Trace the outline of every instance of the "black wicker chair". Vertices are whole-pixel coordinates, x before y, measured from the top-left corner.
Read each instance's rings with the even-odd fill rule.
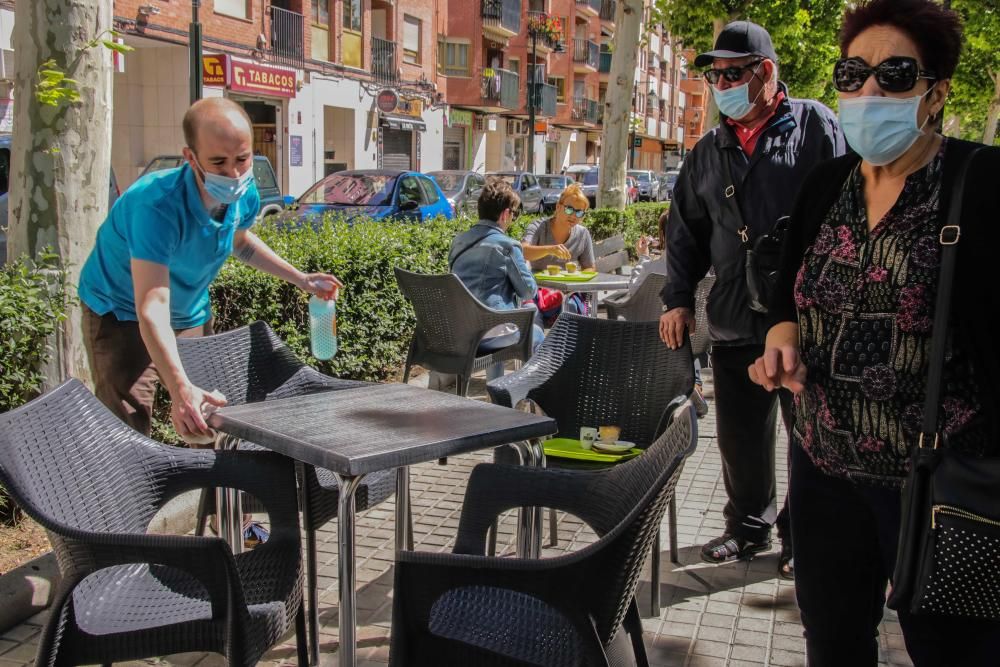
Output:
[[[666,276],[658,274],[651,274],[645,278],[632,295],[626,294],[616,299],[607,299],[602,303],[606,307],[608,319],[624,319],[628,321],[658,321],[662,313],[662,301],[660,295],[666,283]]]
[[[46,528],[62,574],[38,648],[37,666],[101,664],[193,651],[212,651],[226,655],[230,665],[253,666],[295,623],[300,664],[306,660],[305,621],[301,602],[302,576],[295,479],[291,461],[272,453],[196,451],[159,444],[134,431],[109,412],[79,381],[72,380],[27,404],[0,416],[0,480],[24,511]],[[169,499],[186,490],[217,486],[241,489],[264,502],[271,524],[270,541],[236,557],[220,538],[146,534],[149,521]]]
[[[410,667],[463,665],[490,666],[538,665],[575,667],[599,665],[648,665],[642,638],[642,627],[634,597],[639,574],[680,475],[683,462],[696,444],[696,416],[688,401],[675,411],[667,428],[641,456],[604,471],[572,471],[480,463],[473,471],[467,488],[454,554],[399,553],[395,573],[390,664]],[[482,556],[488,530],[502,512],[524,505],[557,507],[580,517],[599,535],[599,540],[579,551],[551,559],[511,559]]]
[[[695,331],[691,336],[692,355],[698,356],[710,351],[711,342],[706,312],[706,305],[708,296],[714,286],[716,278],[715,274],[709,274],[698,283],[695,293],[695,310],[696,326]]]
[[[487,388],[493,403],[514,408],[526,400],[559,423],[558,437],[578,439],[580,426],[617,425],[621,427],[621,439],[633,442],[640,448],[648,447],[662,431],[664,410],[676,396],[690,396],[694,386],[693,360],[689,342],[677,350],[670,350],[659,338],[658,321],[638,322],[598,319],[563,313],[529,362],[516,372],[488,383]],[[651,565],[651,610],[654,615],[659,615],[659,539],[657,535]],[[668,520],[671,561],[677,563],[676,504],[671,498]],[[583,465],[549,457],[548,467],[609,467],[601,464]],[[509,448],[496,449],[495,458],[501,462],[513,462]],[[554,508],[550,508],[551,543],[557,543]]]
[[[366,385],[362,382],[336,379],[322,374],[300,361],[266,323],[260,321],[214,336],[178,339],[178,349],[182,363],[192,383],[205,389],[217,389],[225,395],[230,406],[320,392],[334,391]],[[297,469],[301,494],[302,514],[306,540],[306,585],[308,609],[310,654],[314,663],[318,660],[318,612],[316,531],[338,514],[339,483],[331,471],[299,463]],[[395,490],[396,471],[388,470],[365,475],[356,493],[356,509],[360,512],[386,500]],[[203,494],[200,506],[197,533],[204,533],[207,516],[214,506],[214,493]],[[239,449],[262,449],[258,444],[239,442]],[[251,502],[245,509],[255,509]]]
[[[458,375],[457,394],[467,396],[469,383],[473,372],[487,369],[496,363],[512,360],[526,361],[532,354],[532,331],[535,313],[533,307],[510,310],[494,310],[483,305],[464,285],[457,276],[450,274],[428,275],[413,273],[396,267],[395,274],[400,290],[412,304],[416,315],[417,324],[406,361],[403,382],[408,382],[411,366],[416,365],[441,373]],[[520,330],[517,343],[488,354],[478,356],[477,351],[484,334],[496,326],[512,322]]]

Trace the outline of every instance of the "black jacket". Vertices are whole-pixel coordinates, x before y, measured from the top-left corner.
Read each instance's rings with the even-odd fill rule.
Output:
[[[796,194],[806,175],[816,164],[845,153],[845,142],[834,114],[819,102],[786,98],[779,106],[770,127],[760,136],[753,157],[747,158],[732,128],[724,121],[704,136],[686,157],[675,186],[667,230],[667,272],[669,280],[661,296],[666,307],[694,307],[694,288],[710,267],[714,267],[717,278],[707,302],[708,327],[713,343],[719,345],[762,344],[766,333],[766,318],[750,309],[744,274],[744,247],[737,232],[740,226],[724,193],[727,184],[723,160],[728,154],[742,219],[749,228],[751,241],[770,230],[778,218],[790,214]]]
[[[991,326],[991,318],[1000,312],[1000,280],[996,271],[1000,216],[1000,196],[996,183],[1000,167],[1000,149],[990,148],[977,156],[968,173],[961,216],[961,231],[953,292],[952,315],[958,333],[969,352],[985,396],[981,397],[984,414],[988,415],[994,443],[1000,438],[1000,353],[997,348],[995,327]],[[768,316],[769,326],[784,321],[799,322],[794,299],[794,283],[806,250],[814,241],[830,207],[836,199],[849,175],[861,158],[851,154],[822,164],[808,174],[792,215],[773,305]],[[958,170],[973,149],[979,145],[950,138],[944,158],[940,207],[941,225],[945,223]]]

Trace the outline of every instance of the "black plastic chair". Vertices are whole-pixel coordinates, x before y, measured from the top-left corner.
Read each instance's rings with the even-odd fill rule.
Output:
[[[606,307],[608,319],[622,319],[635,322],[644,321],[658,321],[662,313],[662,301],[660,295],[666,284],[666,276],[658,274],[649,274],[631,295],[626,294],[616,299],[607,299],[602,303]]]
[[[648,665],[642,638],[642,627],[634,596],[642,566],[679,478],[685,457],[693,451],[696,441],[696,419],[693,407],[681,396],[668,427],[643,455],[605,471],[572,471],[480,463],[472,472],[466,492],[454,554],[404,552],[398,555],[395,572],[390,664],[407,667],[464,665],[491,666],[537,665],[574,667],[600,665]],[[522,505],[555,507],[581,517],[600,538],[582,550],[552,559],[511,559],[483,556],[487,532],[501,513]]]
[[[716,275],[709,273],[698,283],[695,293],[695,310],[696,326],[695,331],[691,336],[692,355],[697,356],[710,352],[711,344],[706,309],[707,299],[716,281]]]
[[[403,383],[408,382],[411,366],[418,365],[435,372],[458,375],[457,394],[466,397],[472,373],[509,360],[526,361],[532,354],[532,331],[535,314],[534,308],[497,310],[486,307],[468,290],[458,277],[452,274],[427,275],[410,272],[396,267],[395,274],[400,290],[413,306],[417,322],[405,365]],[[494,327],[509,323],[517,325],[519,337],[514,344],[491,353],[480,355],[478,349],[483,336]]]
[[[226,655],[230,665],[251,666],[288,631],[294,618],[300,664],[306,661],[305,620],[301,602],[302,574],[294,470],[290,461],[273,453],[197,451],[159,444],[134,431],[108,411],[80,382],[72,379],[52,391],[0,417],[0,480],[23,510],[46,529],[63,575],[39,642],[36,665],[104,664],[182,652],[211,651]],[[254,495],[265,505],[271,525],[270,541],[236,557],[220,538],[147,534],[148,523],[169,499],[187,490],[219,486],[235,488]]]
[[[361,386],[368,383],[330,378],[300,361],[266,323],[259,321],[215,336],[177,339],[178,349],[182,363],[192,383],[204,389],[222,391],[230,406],[320,392],[329,392]],[[338,515],[339,485],[333,471],[298,463],[297,470],[301,491],[302,519],[306,540],[306,585],[308,608],[310,654],[314,663],[318,659],[318,612],[316,531]],[[387,470],[366,475],[356,493],[356,509],[361,512],[382,502],[395,492],[396,470]],[[201,535],[214,502],[214,494],[204,494],[200,505],[197,532]],[[238,449],[264,449],[258,445],[241,441]],[[245,509],[255,509],[252,502]]]
[[[658,321],[638,322],[607,320],[562,314],[530,361],[516,372],[488,383],[487,388],[493,403],[514,408],[526,400],[557,421],[559,431],[555,437],[578,439],[581,426],[617,425],[621,428],[620,439],[636,443],[639,448],[647,448],[663,430],[665,409],[676,396],[690,396],[694,386],[693,360],[688,340],[680,349],[670,350],[659,338]],[[651,565],[651,610],[654,615],[659,615],[659,538],[657,534]],[[677,564],[676,505],[671,498],[668,520],[671,561]],[[582,464],[549,457],[545,464],[550,467],[607,468],[605,464]],[[555,509],[550,507],[550,532],[552,545],[557,543]],[[513,463],[509,448],[496,449],[495,460]]]

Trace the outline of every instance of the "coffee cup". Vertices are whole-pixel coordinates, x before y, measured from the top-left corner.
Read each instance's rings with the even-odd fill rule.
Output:
[[[580,441],[582,449],[587,450],[591,449],[598,435],[598,429],[591,427],[580,427]]]
[[[561,271],[561,267],[557,265],[548,265],[546,268],[547,273],[550,275],[555,276],[559,275]]]
[[[577,262],[569,261],[565,263],[565,268],[568,273],[576,273],[579,268]]]

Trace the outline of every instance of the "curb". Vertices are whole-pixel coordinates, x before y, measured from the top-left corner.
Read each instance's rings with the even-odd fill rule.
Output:
[[[62,582],[54,552],[50,551],[0,576],[0,632],[4,632],[47,608],[51,603],[54,592]],[[196,490],[184,493],[168,502],[153,519],[148,530],[151,533],[185,534],[194,530],[200,491]]]

